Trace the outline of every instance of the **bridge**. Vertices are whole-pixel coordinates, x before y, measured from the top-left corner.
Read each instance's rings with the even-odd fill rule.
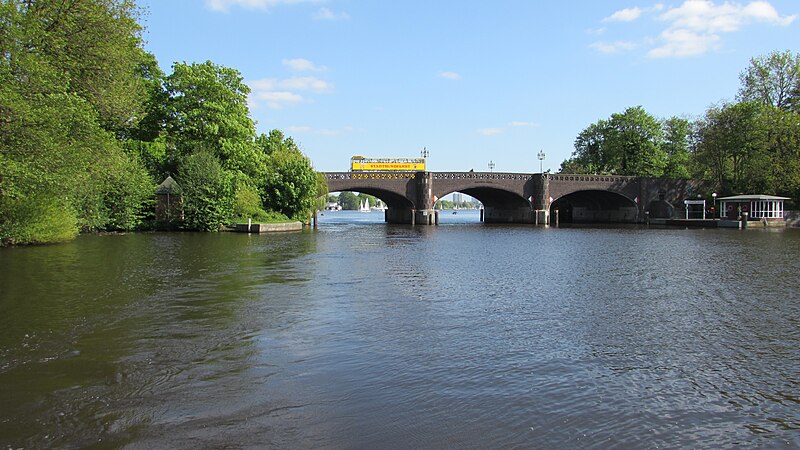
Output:
[[[435,224],[434,204],[436,200],[454,192],[460,192],[478,199],[484,206],[481,219],[487,223],[529,223],[544,224],[553,221],[584,223],[612,222],[617,223],[639,223],[651,218],[670,218],[682,210],[684,199],[696,197],[710,187],[704,181],[621,176],[566,174],[477,172],[327,172],[325,175],[330,192],[352,191],[369,194],[381,199],[387,206],[385,221],[391,223],[418,224]]]

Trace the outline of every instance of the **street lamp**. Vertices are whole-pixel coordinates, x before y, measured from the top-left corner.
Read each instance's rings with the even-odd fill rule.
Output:
[[[488,167],[490,170],[490,172],[492,172],[494,167],[495,167],[495,162],[494,164],[492,160],[490,160],[489,164],[488,162]]]
[[[537,155],[540,162],[540,173],[543,173],[543,166],[542,168],[543,161],[545,158],[545,152],[544,154],[543,150],[540,150]]]
[[[427,150],[425,146],[421,152],[421,157],[426,158],[429,156],[430,152],[428,151]]]
[[[712,193],[713,203],[713,210],[712,219],[716,219],[716,203],[717,193],[715,192]]]

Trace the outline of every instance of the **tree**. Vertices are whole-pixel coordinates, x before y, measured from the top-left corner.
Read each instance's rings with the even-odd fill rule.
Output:
[[[270,163],[264,178],[263,191],[264,205],[265,209],[279,212],[292,219],[304,221],[308,219],[308,213],[313,210],[317,196],[317,174],[313,169],[309,160],[299,152],[285,151],[278,151],[269,156]]]
[[[604,146],[608,136],[608,122],[604,120],[600,120],[582,131],[577,137],[574,144],[575,150],[571,159],[562,164],[561,171],[565,173],[584,173],[611,174],[615,173],[616,167],[606,159],[611,155],[606,155],[606,149]]]
[[[66,82],[63,86],[67,93],[74,94],[88,101],[97,112],[100,124],[106,129],[113,131],[124,126],[137,116],[143,97],[143,81],[136,73],[136,68],[143,58],[141,28],[138,24],[139,9],[132,0],[37,0],[15,1],[4,0],[2,12],[5,17],[0,22],[7,25],[12,34],[11,39],[2,39],[2,51],[12,66],[17,66],[19,77],[25,77],[25,66],[33,59],[50,67],[56,77]]]
[[[169,98],[166,110],[167,114],[166,125],[168,140],[168,148],[175,154],[171,155],[172,163],[201,149],[212,152],[227,170],[239,171],[250,177],[259,177],[263,175],[264,159],[253,144],[255,137],[255,127],[247,106],[247,96],[250,90],[237,70],[206,62],[199,64],[176,63],[173,67],[173,73],[167,77],[165,85]]]
[[[686,119],[676,117],[672,117],[662,122],[662,127],[664,134],[664,141],[662,147],[667,156],[667,163],[664,169],[664,177],[684,179],[690,178],[689,166],[690,162],[690,154],[689,145],[691,133],[691,123]]]
[[[136,20],[138,10],[132,2],[124,0],[85,0],[81,1],[29,0],[24,2],[4,0],[0,4],[0,239],[5,243],[49,242],[74,236],[78,229],[134,227],[146,205],[141,196],[143,187],[150,183],[137,160],[128,158],[114,137],[115,132],[135,120],[142,98],[141,79],[134,71],[142,56],[140,30]]]
[[[739,98],[744,102],[753,102],[763,105],[772,106],[779,109],[796,112],[800,112],[800,54],[792,54],[789,50],[782,52],[774,51],[768,55],[752,58],[747,69],[740,74],[741,86],[739,92]]]
[[[358,210],[360,205],[360,201],[359,197],[352,192],[344,191],[339,194],[338,201],[343,210]]]
[[[185,225],[188,229],[204,231],[217,231],[232,219],[235,200],[233,175],[224,169],[215,155],[208,151],[199,151],[187,156],[181,161],[179,173],[176,180],[182,188],[185,219]]]
[[[663,134],[660,123],[640,106],[628,108],[622,113],[615,113],[607,120],[601,120],[583,130],[576,139],[574,156],[562,164],[561,171],[567,173],[575,173],[579,171],[590,173],[657,177],[663,175],[669,157],[662,147],[663,141]]]
[[[662,130],[658,121],[640,106],[626,109],[623,113],[613,114],[609,120],[605,152],[618,168],[618,174],[625,175],[655,177],[659,177],[663,175],[667,160],[666,152],[661,148],[663,140]]]
[[[725,104],[709,108],[698,128],[698,143],[695,155],[699,166],[707,172],[699,175],[710,175],[726,192],[740,192],[746,190],[748,182],[746,168],[762,163],[760,152],[758,124],[759,105],[752,103]]]

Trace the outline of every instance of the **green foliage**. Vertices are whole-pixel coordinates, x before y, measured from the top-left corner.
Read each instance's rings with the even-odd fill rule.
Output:
[[[241,223],[247,223],[249,219],[254,223],[281,223],[292,222],[293,220],[278,212],[270,211],[266,212],[262,210],[254,215],[237,216],[232,220],[232,224]]]
[[[279,212],[290,218],[303,221],[308,219],[307,215],[314,207],[317,194],[317,177],[308,159],[301,155],[284,155],[279,152],[271,156],[272,163],[264,180],[264,202],[265,208]]]
[[[155,184],[151,176],[135,156],[131,157],[121,153],[113,165],[109,164],[104,167],[108,177],[108,184],[104,190],[103,204],[108,219],[103,228],[107,230],[133,230],[139,227],[151,209],[154,202],[153,195]]]
[[[37,193],[39,195],[14,198],[6,196],[0,197],[0,245],[55,243],[69,240],[75,237],[78,232],[75,215],[63,198],[55,194]]]
[[[245,182],[241,181],[237,183],[233,209],[233,215],[237,218],[254,218],[266,216],[258,190]]]
[[[770,106],[782,110],[800,113],[800,54],[792,54],[789,50],[782,52],[775,51],[767,55],[752,58],[748,67],[740,75],[741,87],[738,95],[743,102],[754,102],[764,106]]]
[[[229,172],[225,170],[214,155],[206,151],[201,151],[192,154],[182,159],[179,172],[175,180],[182,186],[185,221],[185,227],[190,230],[207,231],[218,231],[223,224],[230,223],[233,213],[235,200],[234,185],[234,176]]]
[[[583,130],[576,139],[574,156],[562,165],[561,172],[581,171],[588,173],[658,177],[663,175],[669,158],[663,147],[663,132],[658,121],[640,106],[626,109],[623,113],[615,113],[607,120],[601,120]]]
[[[238,71],[208,62],[196,64],[176,63],[170,76],[163,74],[154,56],[142,49],[141,29],[137,22],[140,10],[132,0],[0,0],[0,240],[4,245],[59,240],[74,236],[76,230],[128,230],[138,228],[153,212],[153,182],[174,173],[184,188],[185,228],[215,230],[235,214],[273,220],[304,216],[327,191],[326,183],[316,174],[293,140],[277,130],[258,137],[247,107],[248,88]],[[265,213],[265,207],[279,212]]]
[[[139,110],[143,85],[133,69],[141,60],[139,28],[135,21],[137,10],[132,2],[113,0],[90,0],[68,3],[51,0],[33,0],[24,2],[3,1],[0,5],[0,179],[0,202],[4,243],[37,243],[61,240],[74,236],[76,229],[130,229],[137,225],[147,202],[145,191],[153,189],[149,177],[136,161],[129,159],[112,134],[130,123]]]
[[[261,187],[264,209],[279,212],[294,220],[308,221],[308,214],[316,207],[316,200],[319,195],[319,190],[321,181],[319,176],[313,169],[309,160],[303,154],[291,138],[285,138],[279,130],[272,130],[268,136],[261,135],[256,141],[256,145],[261,151],[267,162],[266,170]]]
[[[19,81],[26,82],[29,72],[46,66],[57,79],[63,81],[60,88],[87,101],[98,114],[99,123],[106,129],[115,130],[129,122],[139,111],[144,85],[134,71],[144,55],[141,49],[141,28],[137,22],[139,11],[132,0],[91,0],[66,2],[58,0],[29,0],[24,2],[4,0],[0,19],[3,45],[2,54],[14,69]]]
[[[690,178],[690,152],[689,143],[691,135],[691,123],[686,119],[675,117],[662,121],[662,127],[664,134],[664,140],[662,147],[667,157],[667,162],[664,172],[664,176],[669,178],[684,179]]]
[[[264,157],[254,144],[255,128],[247,106],[247,96],[250,90],[237,70],[207,62],[199,64],[176,63],[173,67],[173,73],[167,77],[165,85],[169,98],[167,108],[167,134],[169,141],[169,148],[174,149],[173,162],[202,148],[212,152],[227,170],[238,171],[250,177],[263,176]]]
[[[695,157],[701,167],[707,168],[713,178],[721,186],[732,192],[745,191],[745,184],[744,180],[746,168],[758,160],[758,138],[757,134],[759,107],[754,103],[739,103],[735,104],[725,104],[720,107],[713,107],[708,110],[705,117],[698,126],[698,143],[695,153]]]
[[[346,191],[340,193],[338,197],[338,202],[343,210],[358,210],[360,205],[361,199],[356,195],[352,192]]]

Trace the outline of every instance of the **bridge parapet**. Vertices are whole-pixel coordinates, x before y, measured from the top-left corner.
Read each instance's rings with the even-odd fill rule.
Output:
[[[552,181],[586,182],[629,182],[638,180],[640,177],[613,175],[594,175],[572,174],[550,174],[546,177]]]
[[[436,180],[528,180],[534,177],[534,174],[512,173],[477,172],[433,172],[433,179]]]
[[[417,176],[415,172],[326,172],[325,175],[327,180],[333,181],[338,180],[386,180],[413,179]]]

